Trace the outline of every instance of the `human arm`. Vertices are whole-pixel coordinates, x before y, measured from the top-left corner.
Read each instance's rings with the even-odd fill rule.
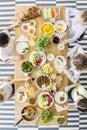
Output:
[[[69,43],[72,43],[78,40],[83,33],[84,33],[85,29],[81,30],[79,28],[79,31],[77,27],[78,32],[74,32],[76,33],[73,35],[74,36],[66,40],[68,41],[65,42]]]
[[[28,77],[24,78],[15,78],[8,82],[8,84],[11,84],[9,85],[19,82],[25,82],[31,80],[31,77]]]
[[[72,84],[65,87],[65,92],[68,92],[71,88],[76,87],[81,84],[77,82],[77,83]]]
[[[7,80],[12,80],[13,78],[13,76],[10,76],[8,77],[1,82],[3,83],[9,81]]]
[[[9,32],[20,24],[21,21],[19,19],[18,21],[11,25],[7,27],[7,29]]]
[[[71,21],[70,15],[72,14],[73,15],[77,15],[75,14],[80,13],[78,12],[80,11],[75,8],[67,8],[66,11],[66,21]]]
[[[74,105],[69,105],[68,108],[70,110],[77,110],[77,108],[76,104],[72,104]]]
[[[21,55],[17,56],[15,56],[11,58],[5,60],[4,62],[7,64],[8,64],[15,61],[22,60],[23,58],[23,56]]]
[[[80,45],[76,44],[67,54],[67,57],[73,58],[76,54],[80,53],[84,53],[84,51],[82,47]]]
[[[64,72],[70,80],[74,83],[75,83],[79,80],[80,72],[76,70],[71,68],[72,69],[65,69]]]

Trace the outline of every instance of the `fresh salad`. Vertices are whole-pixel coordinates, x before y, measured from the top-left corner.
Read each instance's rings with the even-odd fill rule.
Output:
[[[31,53],[30,57],[30,61],[31,61],[33,65],[38,66],[40,65],[41,67],[46,61],[46,57],[44,52],[40,51],[33,51],[35,52]]]
[[[42,33],[38,39],[37,38],[36,45],[38,50],[43,51],[47,48],[47,47],[50,42],[51,44],[52,36],[47,35],[43,34]]]
[[[51,95],[47,92],[43,92],[42,94],[41,92],[41,96],[40,94],[38,98],[38,103],[40,106],[40,107],[44,108],[48,108],[52,106],[54,101]]]
[[[41,118],[45,124],[46,123],[47,123],[51,121],[52,119],[53,121],[54,114],[54,110],[50,108],[51,109],[46,110],[42,110],[41,113]]]
[[[23,72],[28,73],[32,71],[33,70],[33,66],[31,62],[27,61],[26,61],[22,63],[21,68]]]

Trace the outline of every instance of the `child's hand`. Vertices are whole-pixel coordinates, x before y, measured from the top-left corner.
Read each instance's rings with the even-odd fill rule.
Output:
[[[19,20],[14,23],[14,27],[16,27],[20,25],[21,23],[21,21]]]
[[[74,54],[71,54],[68,52],[66,57],[70,57],[72,60],[74,56],[72,55]]]
[[[68,92],[69,88],[68,87],[70,86],[66,86],[64,90],[66,91],[64,92]]]
[[[68,66],[65,66],[63,69],[64,73],[65,72],[68,70]]]
[[[67,43],[67,39],[66,38],[63,42],[63,44],[66,44]]]
[[[18,60],[22,60],[23,59],[23,55],[18,55],[20,56],[16,56],[15,59]]]
[[[67,56],[68,58],[70,55],[68,51]]]
[[[28,77],[25,78],[25,81],[28,81],[32,78],[28,76]]]
[[[71,21],[67,21],[66,23],[67,27],[70,27],[71,25]]]

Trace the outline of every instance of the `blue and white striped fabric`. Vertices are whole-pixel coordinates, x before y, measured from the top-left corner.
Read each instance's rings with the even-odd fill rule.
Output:
[[[68,125],[66,126],[54,127],[56,126],[47,127],[43,126],[45,127],[39,126],[40,127],[20,126],[15,128],[14,125],[14,115],[15,117],[14,108],[15,110],[14,103],[14,98],[9,101],[7,101],[4,105],[0,106],[0,130],[39,130],[37,129],[42,130],[87,130],[87,113],[79,113],[78,111],[72,110],[73,111],[69,110],[68,113]],[[15,6],[18,5],[28,5],[33,6],[31,5],[46,6],[60,6],[58,5],[65,6],[76,7],[78,9],[87,9],[87,0],[65,0],[67,1],[61,0],[0,0],[0,31],[4,29],[10,24],[11,24],[10,19],[14,16],[15,10]],[[0,83],[1,85],[1,81],[7,77],[8,76],[14,74],[14,64],[5,65],[0,59]],[[80,79],[81,84],[83,84],[86,88],[87,84],[87,72],[85,72],[81,74]],[[78,43],[81,44],[87,54],[87,44],[86,46],[87,38],[87,30],[85,35],[84,40]],[[14,31],[12,31],[11,34],[14,38]],[[69,49],[71,49],[73,46],[73,44],[71,44]],[[72,104],[71,102],[68,103]]]

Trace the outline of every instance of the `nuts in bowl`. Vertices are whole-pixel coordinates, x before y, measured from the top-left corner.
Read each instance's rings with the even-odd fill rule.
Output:
[[[45,75],[41,75],[41,76],[37,78],[36,83],[36,85],[38,88],[39,89],[45,90],[48,89],[51,83],[51,80],[49,76]]]

